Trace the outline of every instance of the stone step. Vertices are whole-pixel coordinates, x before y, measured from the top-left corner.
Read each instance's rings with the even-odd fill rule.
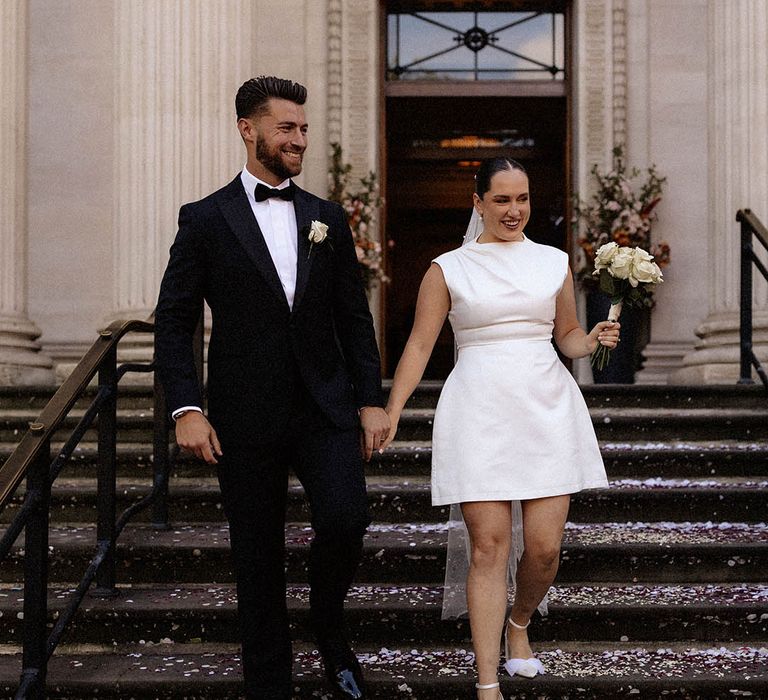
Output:
[[[765,408],[668,408],[654,407],[644,408],[628,407],[590,408],[590,414],[597,437],[601,440],[687,440],[692,439],[760,441],[768,437],[768,401]],[[434,409],[404,409],[399,423],[397,437],[400,441],[430,440],[434,418]]]
[[[768,640],[768,584],[644,585],[596,585],[591,583],[554,586],[549,595],[549,616],[542,618],[537,616],[529,632],[532,642],[574,641],[653,642],[703,641],[708,643],[740,641],[753,643]],[[237,642],[236,594],[234,585],[182,584],[120,586],[117,598],[87,597],[66,634],[67,643],[98,644],[153,642],[170,639],[176,643],[213,642]],[[442,586],[373,584],[353,586],[347,598],[347,619],[354,644],[401,644],[422,641],[470,644],[470,630],[466,620],[441,621]],[[23,593],[20,587],[0,586],[0,645],[18,643],[21,634]],[[291,585],[287,597],[294,639],[312,641],[307,586]],[[49,596],[50,619],[55,621],[73,589],[56,585]]]
[[[768,395],[762,385],[758,383],[751,385],[740,385],[736,384],[683,386],[666,385],[582,385],[580,388],[587,404],[592,408],[637,407],[662,407],[666,409],[683,408],[721,409],[750,407],[764,410],[768,409]]]
[[[609,488],[584,491],[573,496],[569,516],[573,522],[595,522],[629,519],[684,521],[730,520],[759,522],[766,519],[765,491],[768,486],[768,480],[723,477],[686,479],[613,479]],[[374,520],[388,522],[419,521],[432,522],[447,520],[448,507],[432,507],[428,478],[420,475],[386,477],[378,475],[367,479],[371,514]],[[170,483],[169,511],[172,521],[213,521],[223,518],[218,482],[215,478],[182,478],[173,478]],[[54,484],[51,513],[54,522],[80,522],[95,521],[96,505],[96,479],[60,477]],[[118,482],[118,508],[120,512],[150,492],[150,474],[142,480],[121,478]],[[288,520],[308,520],[310,513],[302,487],[294,479],[289,487]],[[0,522],[7,523],[13,520],[23,499],[24,485],[0,514]],[[150,515],[145,512],[138,519],[146,522]]]
[[[564,583],[579,581],[638,583],[763,582],[768,568],[768,525],[764,523],[729,523],[618,522],[590,524],[567,523],[557,581]],[[156,531],[146,524],[127,525],[120,539],[116,556],[119,583],[156,583],[202,581],[223,583],[231,581],[227,526],[219,522],[178,525],[169,531]],[[358,582],[435,583],[443,580],[447,526],[443,523],[377,523],[368,528]],[[95,539],[94,525],[51,526],[51,559],[50,580],[64,582],[79,580],[92,556]],[[286,530],[288,581],[306,582],[311,526],[301,523],[290,523]],[[22,580],[23,549],[17,548],[8,557],[0,571],[0,581],[12,583]]]
[[[634,440],[630,441],[600,441],[600,448],[608,474],[612,477],[652,478],[661,476],[670,478],[677,477],[737,476],[752,477],[768,476],[768,443],[762,441],[709,440],[661,441]],[[368,469],[369,473],[429,473],[432,455],[431,441],[394,441],[383,455],[375,455]]]
[[[597,436],[602,440],[628,439],[635,440],[734,439],[748,441],[758,441],[768,438],[768,400],[765,407],[712,408],[622,407],[590,407],[590,413]],[[120,411],[118,423],[118,436],[121,442],[152,442],[153,417],[152,410],[147,408],[133,408]],[[410,408],[403,411],[397,437],[399,441],[427,440],[431,438],[434,415],[434,408]],[[25,409],[4,409],[0,415],[0,442],[17,442],[31,423],[35,421],[38,412]],[[56,438],[64,441],[83,415],[83,409],[74,409],[65,420]],[[96,427],[87,430],[84,440],[96,441]]]
[[[145,442],[151,444],[153,433],[153,412],[151,408],[131,408],[121,410],[118,416],[118,429],[117,434],[120,441],[126,443]],[[5,409],[0,414],[0,442],[12,442],[20,440],[30,423],[37,419],[37,412],[15,409]],[[75,408],[68,415],[61,424],[61,429],[54,434],[54,441],[63,442],[67,439],[84,415],[84,409]],[[98,420],[86,431],[83,440],[94,443],[97,439],[97,430]]]
[[[616,478],[642,478],[746,477],[756,479],[768,477],[768,441],[710,440],[660,441],[634,441],[600,441],[601,451],[609,476]],[[431,441],[394,441],[383,455],[375,454],[366,468],[368,475],[428,475],[431,467]],[[151,474],[152,449],[148,443],[121,443],[117,447],[117,459],[118,473],[125,478],[143,478]],[[97,454],[95,442],[81,442],[62,474],[70,477],[82,477],[95,475],[97,468]],[[189,455],[181,454],[174,464],[173,476],[194,478],[215,476],[215,470]],[[0,443],[0,466],[7,459],[17,443]],[[61,446],[61,442],[53,444],[54,454]]]
[[[588,405],[596,407],[635,406],[663,406],[667,408],[683,408],[694,406],[705,408],[736,408],[745,406],[764,407],[768,401],[765,390],[759,383],[752,385],[739,385],[734,383],[723,385],[668,386],[662,385],[582,385],[580,388]],[[0,414],[4,409],[26,407],[43,409],[58,387],[18,387],[0,386]],[[153,404],[153,390],[151,386],[122,384],[119,391],[119,401],[121,405],[134,408],[150,408]],[[444,383],[442,380],[426,380],[421,382],[407,404],[411,407],[435,407]],[[88,405],[97,390],[93,385],[86,392],[79,405]],[[390,391],[392,379],[384,379],[383,384],[385,395]]]
[[[499,676],[504,697],[524,700],[573,697],[612,700],[619,698],[695,698],[702,700],[742,697],[765,698],[768,694],[768,649],[748,644],[716,645],[612,645],[580,643],[537,646],[537,653],[548,672],[532,680]],[[58,700],[79,700],[96,697],[125,700],[189,700],[234,699],[242,696],[238,649],[232,645],[184,644],[168,643],[115,648],[65,646],[52,657],[48,675],[49,697]],[[372,700],[465,700],[472,696],[475,679],[474,658],[467,646],[422,644],[363,647],[356,650],[364,671]],[[320,656],[308,645],[296,645],[294,675],[295,699],[330,700],[330,692],[324,681]],[[19,654],[0,654],[0,692],[9,699],[16,686],[21,666]]]
[[[764,441],[748,441],[707,439],[703,440],[665,441],[602,441],[600,447],[608,474],[618,476],[630,475],[635,478],[662,477],[747,476],[768,474],[768,444]]]
[[[58,387],[46,386],[42,387],[8,386],[0,386],[0,417],[8,409],[26,409],[35,411],[35,416],[43,409],[53,396]],[[154,393],[151,385],[137,385],[123,384],[119,386],[118,397],[118,406],[122,409],[151,409],[154,403]],[[94,400],[98,388],[94,385],[90,385],[75,405],[82,410]]]

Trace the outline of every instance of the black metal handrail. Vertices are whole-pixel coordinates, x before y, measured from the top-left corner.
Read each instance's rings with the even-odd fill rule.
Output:
[[[736,219],[741,225],[740,326],[740,384],[752,384],[751,370],[753,366],[768,392],[768,375],[753,350],[752,339],[753,324],[752,311],[752,266],[753,264],[768,282],[768,270],[754,250],[753,243],[754,238],[768,251],[768,230],[750,209],[742,209],[737,212]]]
[[[24,616],[22,674],[15,700],[44,699],[48,661],[92,583],[96,581],[95,594],[107,597],[116,594],[116,575],[114,555],[117,539],[126,524],[136,514],[152,505],[152,527],[168,529],[167,497],[170,468],[169,431],[170,421],[162,388],[155,373],[154,385],[153,486],[148,494],[116,517],[117,455],[117,393],[119,381],[129,372],[153,372],[155,363],[117,363],[118,342],[128,333],[154,333],[154,323],[134,320],[111,324],[86,353],[73,372],[56,392],[0,470],[0,512],[11,499],[23,479],[27,479],[26,494],[20,509],[0,540],[0,562],[8,555],[21,532],[25,531],[24,560]],[[97,416],[98,422],[97,520],[96,549],[90,563],[51,632],[47,635],[48,541],[52,484]],[[98,390],[94,399],[55,458],[51,456],[51,440],[69,413],[98,373]],[[203,325],[201,316],[194,344],[198,373],[202,380]]]

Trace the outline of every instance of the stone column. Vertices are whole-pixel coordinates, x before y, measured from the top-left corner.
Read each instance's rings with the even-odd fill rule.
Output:
[[[380,32],[379,25],[379,0],[328,0],[328,142],[338,142],[342,146],[345,160],[353,166],[353,177],[365,176],[370,170],[381,176],[379,157],[379,133],[382,110],[380,103],[381,84],[384,78],[379,59]],[[369,299],[377,334],[381,340],[381,288],[373,287]],[[377,230],[370,233],[381,240],[381,231]]]
[[[595,183],[589,169],[596,163],[602,170],[611,165],[613,146],[624,143],[626,136],[626,28],[624,0],[581,0],[574,4],[574,57],[572,70],[574,113],[573,131],[574,157],[573,186],[583,199],[588,199],[594,193]],[[579,383],[592,383],[592,373],[588,357],[574,362],[574,374]],[[586,325],[586,308],[584,294],[578,294],[579,315],[582,325]],[[579,254],[574,240],[573,254]]]
[[[0,94],[4,95],[0,103],[0,385],[28,385],[53,384],[52,360],[40,352],[40,345],[36,342],[41,332],[27,316],[27,247],[26,183],[27,65],[27,0],[6,0],[0,4]]]
[[[707,0],[688,0],[672,3],[643,1],[628,3],[628,79],[629,85],[627,154],[629,162],[642,167],[653,163],[667,180],[652,232],[652,242],[666,241],[671,247],[672,264],[665,271],[665,283],[656,290],[656,306],[652,314],[651,342],[645,347],[643,369],[634,377],[637,384],[666,384],[670,374],[681,368],[684,356],[692,350],[706,281],[700,273],[709,263],[706,247],[701,245],[702,233],[709,226],[707,178],[691,177],[691,173],[702,171],[709,148],[707,117],[708,41]]]
[[[626,75],[624,5],[623,0],[584,0],[574,4],[574,38],[575,48],[572,74],[575,112],[574,134],[575,188],[586,198],[594,191],[595,184],[589,171],[595,163],[604,168],[612,163],[612,151],[617,142],[623,143],[626,132]]]
[[[114,222],[115,256],[114,319],[147,318],[155,306],[160,281],[176,229],[177,212],[181,203],[195,200],[225,185],[241,167],[246,157],[235,127],[234,97],[239,84],[252,75],[254,19],[251,0],[230,0],[220,4],[205,0],[135,0],[115,4],[115,121]],[[138,341],[133,352],[127,351],[121,359],[146,359],[151,355],[149,342]]]
[[[739,376],[739,228],[734,216],[739,208],[750,208],[764,222],[768,222],[768,50],[765,40],[768,29],[768,6],[764,0],[736,0],[729,2],[710,0],[708,8],[710,65],[709,84],[709,225],[708,314],[698,327],[695,349],[684,357],[683,367],[671,377],[675,383],[732,383]],[[760,275],[756,273],[753,297],[754,319],[754,351],[764,365],[768,362],[768,287]]]

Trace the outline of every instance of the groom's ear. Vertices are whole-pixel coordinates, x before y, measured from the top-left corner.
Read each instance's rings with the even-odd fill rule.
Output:
[[[257,137],[257,132],[255,119],[242,117],[237,122],[237,127],[244,142],[249,143],[256,143]]]

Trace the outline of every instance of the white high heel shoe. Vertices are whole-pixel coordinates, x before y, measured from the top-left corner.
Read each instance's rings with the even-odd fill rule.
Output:
[[[508,626],[511,625],[517,629],[523,630],[527,629],[530,623],[530,619],[525,625],[518,625],[510,616],[505,627],[504,637],[505,653],[505,660],[504,669],[513,677],[516,675],[527,678],[532,678],[539,674],[544,674],[545,670],[540,661],[535,657],[531,657],[526,659],[518,658],[511,658],[510,647],[508,639]]]
[[[485,684],[475,683],[475,688],[479,690],[491,689],[495,688],[499,688],[500,684],[498,682],[490,684]],[[498,700],[504,700],[500,690],[499,689],[498,696]]]

